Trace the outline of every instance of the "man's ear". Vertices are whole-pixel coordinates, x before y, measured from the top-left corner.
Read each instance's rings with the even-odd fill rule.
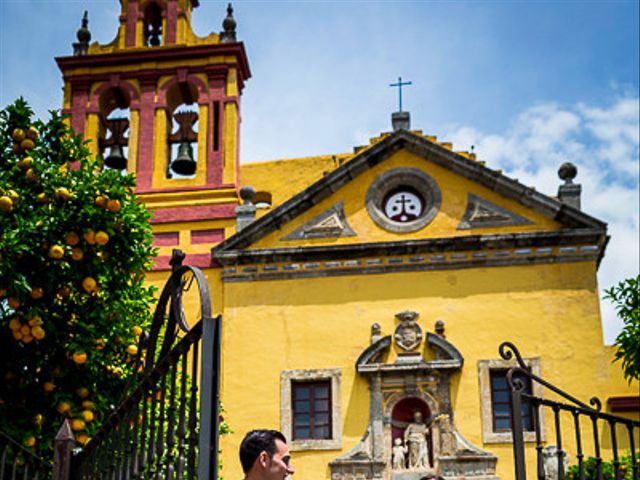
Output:
[[[259,455],[258,459],[259,465],[263,468],[267,468],[267,461],[269,457],[266,451],[262,451]]]

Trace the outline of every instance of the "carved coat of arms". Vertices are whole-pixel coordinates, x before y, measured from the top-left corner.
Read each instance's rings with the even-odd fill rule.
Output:
[[[395,315],[400,320],[400,324],[395,328],[394,336],[396,343],[399,347],[406,351],[414,351],[420,344],[423,337],[422,329],[417,323],[418,313],[411,311],[405,311]]]

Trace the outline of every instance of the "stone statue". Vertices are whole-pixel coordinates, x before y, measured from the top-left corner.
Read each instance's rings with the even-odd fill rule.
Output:
[[[404,433],[404,439],[407,446],[409,455],[408,462],[408,467],[412,469],[425,468],[430,468],[427,442],[428,426],[424,423],[421,412],[417,411],[414,414],[414,421],[408,425]]]
[[[394,441],[394,445],[392,449],[392,464],[393,470],[402,470],[406,468],[406,454],[408,449],[403,443],[401,438],[396,438]]]
[[[545,480],[556,480],[559,478],[558,459],[558,454],[559,452],[562,458],[563,470],[566,470],[568,466],[568,458],[567,453],[563,450],[558,451],[557,445],[548,445],[542,450],[543,464],[544,466]]]
[[[454,455],[456,451],[456,440],[455,435],[452,430],[451,423],[449,415],[445,414],[440,414],[436,419],[439,425],[440,430],[440,434],[441,446],[440,452],[442,455],[449,456]]]

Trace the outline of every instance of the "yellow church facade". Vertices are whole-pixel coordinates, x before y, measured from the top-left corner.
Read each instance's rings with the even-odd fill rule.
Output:
[[[283,430],[289,441],[297,479],[371,479],[420,480],[434,474],[449,479],[513,479],[513,457],[504,374],[514,364],[499,357],[498,346],[507,339],[519,347],[530,370],[582,400],[598,395],[609,411],[620,412],[616,399],[637,400],[637,385],[627,385],[611,348],[603,345],[596,273],[608,240],[606,224],[581,211],[575,166],[563,165],[558,197],[546,196],[504,175],[467,152],[454,152],[452,145],[410,128],[408,113],[400,112],[393,115],[392,128],[351,153],[257,163],[239,163],[240,94],[251,75],[243,45],[236,39],[234,18],[229,8],[221,32],[200,40],[190,30],[190,19],[196,0],[123,0],[118,35],[110,45],[89,44],[85,31],[79,32],[74,56],[57,58],[65,80],[64,108],[74,128],[92,141],[91,148],[111,166],[136,174],[140,197],[154,213],[153,224],[158,256],[156,269],[148,275],[148,282],[161,286],[169,275],[172,250],[184,250],[186,263],[202,268],[210,284],[215,310],[223,317],[221,397],[232,433],[221,439],[222,476],[242,479],[237,453],[244,434],[255,427]],[[554,444],[556,424],[547,412],[525,434],[530,472],[535,470],[535,429],[546,446]],[[607,452],[612,445],[603,431],[599,446]],[[593,438],[583,439],[586,453],[593,450]],[[534,395],[554,395],[532,385]],[[629,448],[629,439],[619,438],[619,448]],[[571,418],[561,418],[561,427],[570,427]],[[638,418],[637,408],[621,412]],[[572,455],[571,441],[563,447]]]

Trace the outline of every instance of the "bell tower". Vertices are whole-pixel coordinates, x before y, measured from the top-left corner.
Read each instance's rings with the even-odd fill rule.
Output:
[[[220,31],[201,39],[191,29],[191,16],[199,0],[120,0],[121,10],[116,38],[108,44],[90,43],[89,18],[85,12],[71,56],[55,58],[64,78],[63,113],[69,115],[72,128],[90,141],[91,152],[103,158],[105,167],[136,174],[137,190],[152,212],[156,244],[159,248],[158,268],[169,268],[168,259],[172,248],[181,248],[186,252],[192,265],[208,266],[210,248],[233,232],[236,207],[238,203],[240,97],[245,81],[251,76],[244,46],[236,38],[236,23],[230,3]]]

